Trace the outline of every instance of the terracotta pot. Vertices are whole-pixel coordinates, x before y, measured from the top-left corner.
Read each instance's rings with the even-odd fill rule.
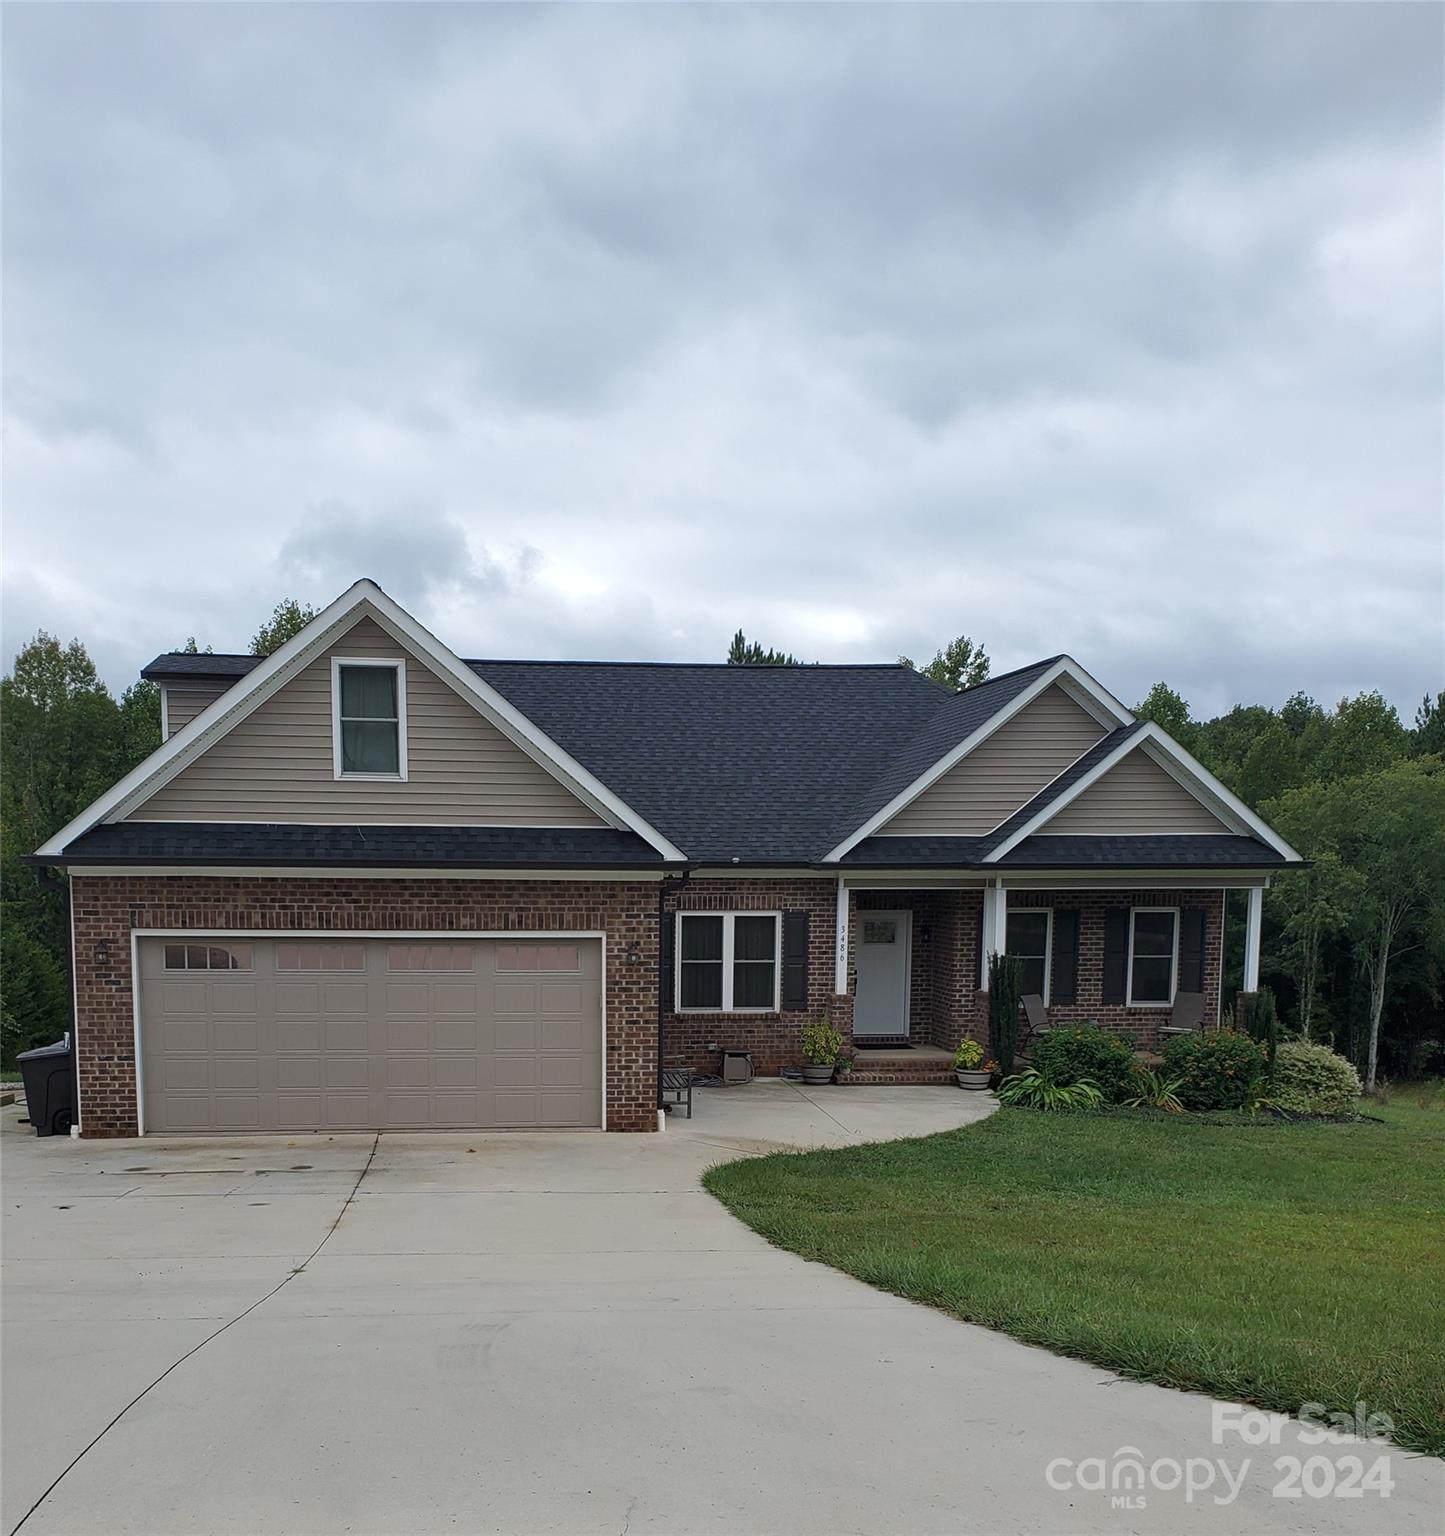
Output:
[[[987,1090],[989,1083],[990,1075],[989,1071],[956,1069],[955,1074],[959,1088],[975,1091]]]

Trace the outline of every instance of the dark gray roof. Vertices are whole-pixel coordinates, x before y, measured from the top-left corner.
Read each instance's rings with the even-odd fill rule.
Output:
[[[240,865],[305,864],[358,867],[447,866],[487,868],[546,865],[558,867],[662,867],[661,857],[633,832],[601,828],[531,828],[152,822],[121,822],[93,828],[65,849],[65,862],[170,863],[217,862]]]
[[[1283,865],[1287,862],[1278,852],[1253,837],[1224,834],[1220,835],[1135,835],[1131,836],[1037,835],[1028,838],[998,861],[997,867],[1093,868],[1110,865],[1143,868],[1191,867],[1206,868],[1248,868]]]
[[[141,678],[148,680],[174,679],[209,680],[231,682],[250,673],[264,658],[253,655],[202,653],[163,653],[141,669]]]

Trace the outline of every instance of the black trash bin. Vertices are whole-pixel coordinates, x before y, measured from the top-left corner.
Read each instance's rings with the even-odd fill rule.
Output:
[[[20,1067],[29,1120],[38,1136],[68,1135],[74,1118],[72,1047],[69,1034],[54,1044],[20,1053],[17,1058]]]

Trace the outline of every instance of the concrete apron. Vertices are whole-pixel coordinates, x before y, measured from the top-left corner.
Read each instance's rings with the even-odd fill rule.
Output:
[[[1133,1383],[950,1319],[769,1247],[698,1188],[708,1164],[765,1144],[830,1144],[948,1128],[991,1107],[953,1089],[801,1089],[761,1083],[698,1097],[697,1115],[657,1137],[590,1133],[250,1138],[89,1143],[4,1137],[4,1520],[29,1532],[714,1532],[1438,1531],[1445,1465],[1391,1451],[1391,1498],[1274,1497],[1276,1456],[1337,1456],[1351,1447],[1303,1447],[1287,1421],[1278,1447],[1213,1442],[1211,1400]],[[1201,1493],[1147,1491],[1143,1511],[1111,1507],[1111,1494],[1076,1486],[1124,1446],[1144,1461],[1214,1462],[1215,1484]],[[1218,1462],[1234,1475],[1252,1463],[1230,1503]]]

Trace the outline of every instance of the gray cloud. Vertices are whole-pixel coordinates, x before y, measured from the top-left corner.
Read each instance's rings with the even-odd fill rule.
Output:
[[[113,684],[186,633],[235,649],[283,594],[323,603],[360,574],[373,574],[463,653],[716,658],[737,626],[810,657],[850,660],[926,654],[962,628],[985,640],[999,668],[1068,648],[1128,699],[1167,676],[1203,707],[1380,685],[1406,709],[1442,679],[1442,14],[1436,7],[1364,6],[770,8],[140,7],[12,8],[4,57],[6,657],[39,625],[84,636]]]

